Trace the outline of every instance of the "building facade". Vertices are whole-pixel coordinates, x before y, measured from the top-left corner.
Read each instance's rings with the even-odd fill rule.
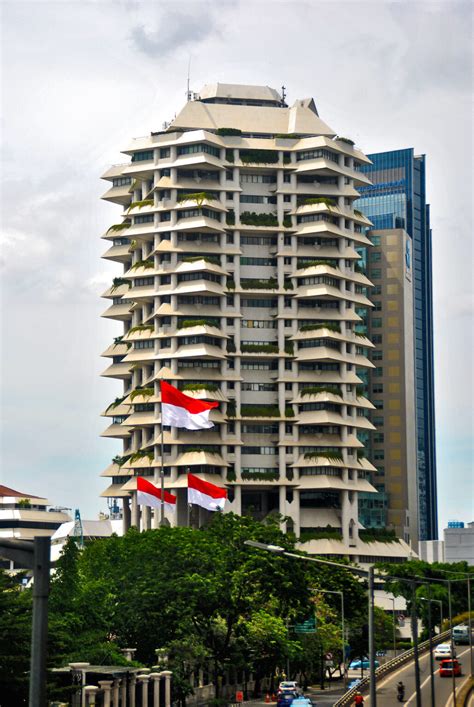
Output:
[[[283,526],[305,541],[326,543],[328,553],[378,555],[380,548],[359,547],[358,493],[376,493],[370,479],[375,467],[366,459],[360,433],[374,428],[367,415],[374,405],[361,394],[361,371],[374,366],[366,354],[373,344],[355,328],[362,321],[355,308],[373,306],[368,298],[369,279],[355,266],[359,258],[356,247],[371,245],[365,233],[370,220],[352,208],[360,187],[370,182],[361,169],[369,160],[347,138],[339,138],[320,118],[312,99],[297,100],[291,107],[271,88],[219,84],[205,87],[164,130],[136,140],[124,150],[130,161],[109,169],[102,177],[112,184],[103,198],[122,206],[121,219],[103,235],[110,246],[104,257],[122,265],[122,272],[104,294],[111,304],[103,315],[119,322],[123,331],[102,355],[112,360],[103,375],[122,380],[123,392],[103,413],[110,423],[103,435],[121,440],[123,448],[103,474],[111,483],[102,495],[121,502],[125,529],[131,524],[145,529],[158,524],[158,516],[136,506],[136,475],[157,479],[163,461],[167,489],[178,495],[177,513],[167,518],[172,525],[200,524],[207,512],[195,509],[189,514],[186,497],[186,472],[229,488],[228,510],[261,519],[278,512],[289,519]],[[164,456],[160,457],[159,381],[165,379],[193,397],[219,401],[219,408],[210,414],[215,428],[196,432],[163,428]]]
[[[6,539],[13,539],[33,541],[35,536],[52,536],[57,529],[64,523],[70,520],[70,516],[61,509],[52,507],[47,499],[29,494],[23,493],[0,484],[0,537]],[[9,560],[0,557],[0,566],[8,570],[21,569],[19,565]]]
[[[378,492],[377,496],[361,494],[359,501],[359,518],[364,527],[383,528],[388,526],[394,529],[397,535],[417,549],[419,520],[418,511],[417,461],[415,414],[415,375],[413,301],[413,274],[411,260],[411,239],[404,229],[371,230],[368,235],[373,245],[368,252],[364,249],[362,261],[365,271],[374,285],[371,291],[372,309],[357,309],[364,322],[358,326],[374,344],[370,357],[375,367],[369,371],[367,379],[368,394],[375,407],[369,416],[376,429],[368,439],[369,457],[377,469],[372,479]]]
[[[432,287],[432,251],[429,206],[426,202],[426,164],[424,155],[415,156],[412,148],[368,155],[372,163],[361,168],[371,181],[371,185],[362,185],[360,189],[361,197],[356,206],[373,222],[374,229],[404,229],[412,240],[408,245],[406,256],[410,261],[413,283],[414,347],[417,455],[417,475],[419,514],[419,539],[424,540],[437,538],[437,497],[435,429]],[[381,316],[390,316],[383,311]]]

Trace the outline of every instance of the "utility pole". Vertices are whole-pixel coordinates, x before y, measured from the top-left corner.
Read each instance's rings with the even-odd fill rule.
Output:
[[[469,638],[470,660],[470,671],[471,677],[474,676],[473,648],[472,628],[471,611],[471,580],[469,576],[467,580],[468,602],[468,626]]]
[[[451,584],[451,580],[448,579],[448,594],[449,616],[450,644],[451,644],[451,659],[454,660],[455,650],[454,646],[452,616],[452,607]],[[453,704],[456,705],[456,691],[455,674],[453,668],[452,673],[452,684],[453,700]]]
[[[412,580],[411,582],[412,594],[411,619],[411,623],[414,651],[415,675],[416,701],[416,707],[422,707],[421,696],[420,673],[418,646],[418,624],[416,598],[416,581]]]
[[[368,571],[368,619],[369,645],[370,697],[371,707],[376,707],[376,699],[377,701],[376,690],[375,661],[375,638],[374,605],[374,569],[372,565]]]
[[[432,606],[431,597],[431,584],[428,587],[429,594],[428,605],[428,619],[429,641],[430,665],[430,676],[431,698],[431,707],[436,707],[435,700],[435,689],[434,668],[433,653],[432,630],[432,613],[431,604]]]

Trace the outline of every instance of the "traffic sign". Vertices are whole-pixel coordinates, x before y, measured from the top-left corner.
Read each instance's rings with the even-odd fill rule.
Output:
[[[299,624],[296,624],[294,628],[296,633],[316,633],[316,621],[314,617],[313,617]]]

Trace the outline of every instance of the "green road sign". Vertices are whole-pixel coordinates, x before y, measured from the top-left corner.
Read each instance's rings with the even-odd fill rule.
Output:
[[[316,621],[314,617],[313,617],[300,624],[295,625],[294,629],[296,633],[316,633]]]

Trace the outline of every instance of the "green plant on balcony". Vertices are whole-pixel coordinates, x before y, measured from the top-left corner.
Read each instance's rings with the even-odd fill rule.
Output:
[[[226,224],[229,225],[235,225],[235,212],[232,210],[231,210],[226,213]]]
[[[287,216],[283,218],[283,226],[286,228],[291,228],[292,226],[292,220],[290,216]]]
[[[132,264],[131,270],[135,270],[139,268],[150,269],[150,268],[154,268],[154,263],[153,259],[149,258],[145,259],[147,260],[138,260],[133,266]]]
[[[335,385],[315,385],[304,388],[300,391],[300,396],[304,397],[312,395],[316,395],[322,393],[327,393],[339,396],[341,396],[341,392],[339,387]]]
[[[112,460],[112,464],[116,464],[120,467],[122,467],[126,462],[130,460],[131,456],[130,454],[122,456],[118,455],[116,455]]]
[[[136,249],[138,244],[136,239],[132,239],[129,246],[128,251],[130,253],[134,252]]]
[[[284,290],[285,290],[289,291],[295,289],[291,280],[284,280]]]
[[[132,342],[127,341],[123,341],[123,334],[122,336],[116,337],[113,340],[113,347],[121,345],[125,345],[129,350],[132,346]]]
[[[154,389],[150,387],[141,387],[137,386],[137,387],[130,395],[130,401],[132,402],[138,397],[142,397],[146,398],[150,397],[154,395]]]
[[[357,459],[360,460],[365,458],[366,457],[365,450],[363,449],[357,449]]]
[[[367,333],[359,332],[357,331],[353,331],[354,335],[359,338],[367,338]]]
[[[278,227],[278,220],[276,215],[272,214],[259,213],[253,212],[245,211],[241,213],[240,220],[243,225],[247,225],[261,227]]]
[[[105,413],[106,413],[110,410],[114,409],[123,403],[124,400],[126,399],[127,395],[125,395],[121,397],[117,397],[106,409]]]
[[[183,385],[182,390],[185,391],[198,391],[205,390],[209,392],[217,392],[219,389],[218,385],[211,383],[204,382],[200,383],[187,383]]]
[[[225,153],[225,157],[226,161],[230,163],[234,163],[234,150],[232,149],[227,149]]]
[[[178,202],[191,201],[196,201],[198,208],[201,208],[205,200],[206,201],[212,201],[216,200],[216,195],[211,192],[204,191],[200,192],[184,194],[180,194],[177,200]]]
[[[294,470],[291,468],[287,467],[286,470],[286,479],[290,481],[292,481],[294,478]]]
[[[278,347],[276,344],[268,343],[254,343],[250,344],[241,344],[241,351],[247,353],[278,353]]]
[[[280,417],[279,407],[275,405],[246,404],[241,406],[241,413],[242,417]]]
[[[273,164],[278,162],[279,158],[278,151],[268,150],[249,149],[247,150],[240,150],[240,157],[241,161],[245,164]]]
[[[113,278],[111,290],[111,292],[113,292],[121,286],[126,284],[129,288],[131,284],[129,280],[122,277],[115,277],[117,278]]]
[[[317,322],[319,323],[304,324],[299,327],[299,331],[302,332],[312,331],[324,328],[330,331],[340,332],[340,324],[333,322]]]
[[[363,212],[357,209],[354,209],[354,214],[360,217],[364,217],[364,216]]]
[[[336,136],[336,140],[350,145],[354,147],[355,143],[352,139],[346,137],[340,136]]]
[[[218,128],[216,131],[216,135],[223,136],[240,136],[242,133],[241,129],[233,128],[221,127],[223,128]]]
[[[294,353],[294,342],[292,341],[286,340],[285,343],[284,349],[286,354],[291,355],[295,354]]]
[[[150,462],[153,462],[154,456],[153,452],[151,451],[139,450],[130,455],[130,459],[129,460],[131,464],[142,459],[148,458]]]
[[[138,325],[133,327],[128,330],[127,335],[139,332],[144,332],[148,331],[153,333],[154,331],[154,325]]]
[[[313,540],[325,539],[342,540],[342,531],[340,528],[336,528],[328,524],[326,527],[321,527],[302,530],[300,534],[299,542],[304,543]]]
[[[320,259],[318,260],[310,260],[306,262],[302,263],[298,263],[297,269],[300,270],[318,266],[324,266],[336,268],[338,263],[333,259]]]
[[[274,135],[275,140],[276,139],[292,139],[294,140],[301,139],[302,136],[300,134],[292,133],[279,133]]]
[[[365,274],[366,271],[364,267],[356,263],[354,266],[354,268],[355,272],[363,274]]]
[[[331,198],[327,197],[310,197],[303,200],[298,204],[302,206],[311,205],[317,205],[321,204],[329,207],[338,206],[335,200]]]
[[[131,223],[127,221],[124,222],[119,224],[115,224],[110,227],[107,231],[107,233],[120,231],[129,228],[131,225]]]
[[[143,200],[140,200],[132,202],[129,206],[127,210],[127,213],[129,213],[131,209],[138,208],[140,209],[147,206],[153,206],[154,204],[154,200],[152,199],[147,199]]]
[[[28,498],[22,498],[16,504],[18,508],[23,509],[27,509],[31,508],[31,500]]]
[[[343,461],[342,453],[335,451],[321,451],[317,450],[319,451],[307,452],[305,453],[304,458],[310,460],[314,460],[320,458],[325,459],[331,462],[334,461],[339,461],[337,462]]]
[[[284,153],[283,158],[283,163],[286,164],[292,163],[291,162],[291,155],[288,153]]]
[[[191,256],[183,258],[182,262],[191,262],[189,263],[197,262],[203,260],[208,263],[214,264],[216,265],[220,265],[220,257],[211,255],[202,255],[198,256]]]
[[[394,530],[389,529],[385,528],[379,528],[373,529],[370,528],[366,529],[359,529],[359,536],[360,540],[367,543],[372,542],[385,542],[391,543],[399,541]]]
[[[211,454],[220,454],[220,451],[219,447],[210,445],[203,445],[199,446],[194,446],[184,447],[181,449],[182,453],[199,453],[203,452]]]
[[[235,281],[232,279],[227,279],[226,286],[228,290],[234,290],[236,285],[235,286]]]
[[[245,290],[254,289],[274,290],[278,289],[278,282],[276,278],[271,278],[267,279],[241,279],[240,284],[241,289]]]
[[[226,473],[226,480],[229,482],[235,482],[237,479],[236,474],[234,469],[228,469]]]
[[[199,326],[219,327],[219,320],[215,319],[206,319],[196,319],[182,320],[178,322],[177,328],[180,329],[187,328],[191,328]]]
[[[258,472],[242,471],[241,475],[243,480],[266,481],[274,481],[278,480],[279,476],[279,472],[270,470],[265,472]]]
[[[232,418],[236,417],[236,406],[235,401],[229,401],[227,404],[226,412],[226,416]]]
[[[227,353],[235,353],[236,351],[236,347],[234,342],[230,340],[228,340],[227,343]]]
[[[290,405],[289,405],[285,407],[285,417],[290,418],[295,417],[295,413],[293,407]]]

